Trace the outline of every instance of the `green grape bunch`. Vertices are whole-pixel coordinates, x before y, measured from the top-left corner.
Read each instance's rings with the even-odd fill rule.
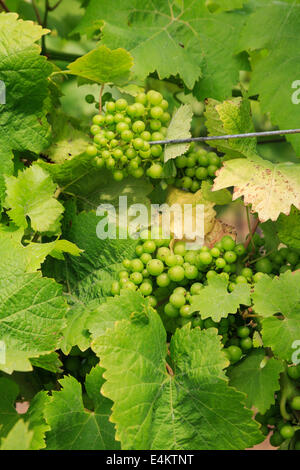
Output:
[[[194,143],[192,143],[187,153],[183,155],[179,156],[175,159],[176,173],[176,177],[166,181],[170,184],[174,184],[175,187],[194,193],[200,189],[202,181],[206,181],[210,183],[213,183],[217,170],[222,166],[222,159],[215,152],[209,151],[203,148],[197,148]]]
[[[104,112],[94,116],[90,130],[93,137],[93,144],[87,147],[86,152],[89,156],[94,157],[94,163],[96,167],[110,169],[113,173],[113,178],[119,182],[129,175],[140,179],[144,174],[153,179],[161,178],[163,173],[163,149],[161,145],[150,145],[149,141],[162,140],[166,135],[171,116],[167,111],[169,104],[160,93],[154,90],[150,90],[146,93],[142,92],[137,95],[133,104],[129,104],[124,98],[106,102]]]

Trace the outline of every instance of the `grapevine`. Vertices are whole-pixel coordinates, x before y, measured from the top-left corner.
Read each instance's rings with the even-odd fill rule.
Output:
[[[19,2],[0,0],[0,450],[96,450],[122,456],[124,451],[166,451],[176,456],[185,451],[198,458],[198,451],[263,449],[300,450],[300,223],[299,51],[299,15],[297,2],[189,1],[154,2],[107,0]]]

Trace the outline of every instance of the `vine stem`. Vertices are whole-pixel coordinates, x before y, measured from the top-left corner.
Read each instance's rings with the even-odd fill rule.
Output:
[[[249,236],[244,245],[246,250],[251,242],[254,249],[255,251],[255,246],[253,241],[253,237],[256,231],[259,224],[259,219],[257,218],[252,228],[251,227],[250,216],[249,209],[250,208],[246,207],[247,219],[249,230]]]
[[[42,25],[43,24],[42,19],[40,15],[39,11],[37,7],[36,2],[35,0],[32,0],[32,5],[37,19],[37,23],[38,21],[39,25]]]
[[[3,9],[5,12],[10,12],[9,8],[7,7],[4,0],[0,0],[0,5]]]
[[[102,97],[104,88],[104,84],[102,84],[100,89],[99,102],[99,114],[101,114],[102,110]]]
[[[170,376],[174,376],[174,374],[173,370],[169,364],[168,363],[167,361],[166,364],[166,368]]]

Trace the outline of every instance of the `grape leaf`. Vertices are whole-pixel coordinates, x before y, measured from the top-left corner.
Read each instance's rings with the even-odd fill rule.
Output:
[[[77,296],[85,303],[95,299],[102,301],[110,294],[112,280],[117,279],[117,275],[121,268],[123,259],[127,257],[131,259],[135,257],[135,248],[138,242],[130,238],[126,239],[118,239],[116,234],[116,239],[99,239],[96,232],[97,226],[101,219],[96,216],[95,212],[83,212],[78,215],[74,215],[71,220],[71,226],[67,227],[63,237],[72,242],[84,251],[80,257],[68,256],[65,263],[59,262],[60,271],[64,273],[70,291]]]
[[[62,192],[72,195],[76,195],[80,208],[86,210],[96,209],[102,203],[109,203],[118,208],[120,196],[127,196],[127,200],[128,206],[135,203],[149,205],[149,201],[147,197],[151,192],[153,188],[149,181],[145,179],[138,179],[131,177],[126,178],[121,182],[115,182],[110,171],[101,169],[96,169],[93,165],[94,157],[87,156],[86,154],[81,154],[61,164],[54,165],[40,161],[38,161],[39,166],[49,173],[54,181],[60,186]]]
[[[289,216],[281,214],[277,221],[276,226],[277,226],[278,236],[281,242],[282,242],[291,248],[298,250],[300,250],[300,211],[293,207]]]
[[[61,344],[61,348],[64,354],[69,354],[73,346],[78,346],[80,350],[84,351],[90,347],[90,334],[88,330],[88,322],[93,310],[93,309],[89,307],[89,304],[86,305],[79,301],[78,301],[67,311],[66,321],[67,325],[63,331],[63,340]]]
[[[267,2],[262,8],[258,7],[252,15],[248,17],[240,37],[238,51],[245,50],[250,52],[265,49],[269,52],[259,60],[252,60],[252,76],[249,93],[253,95],[259,93],[262,111],[270,113],[272,122],[276,124],[282,129],[299,128],[300,108],[292,101],[293,95],[296,91],[292,86],[299,76],[300,70],[299,65],[299,49],[300,45],[299,30],[300,9],[297,2]],[[286,138],[291,142],[298,154],[300,149],[300,138],[296,135],[291,135]]]
[[[268,253],[269,252],[277,249],[280,243],[280,240],[277,233],[277,226],[276,222],[272,222],[271,220],[267,220],[269,221],[260,224],[260,229],[261,227],[264,237],[264,245]],[[282,217],[282,215],[278,218]]]
[[[57,241],[46,243],[31,243],[26,246],[25,249],[28,259],[27,271],[32,272],[38,270],[48,255],[58,259],[64,259],[63,253],[67,253],[73,256],[79,256],[82,251],[74,244],[66,240],[55,240]]]
[[[56,374],[62,373],[63,369],[62,368],[63,364],[61,361],[57,352],[52,352],[52,353],[45,355],[40,356],[36,358],[31,358],[30,361],[32,365],[32,366],[41,368]],[[64,331],[62,331],[63,335]]]
[[[0,443],[6,446],[9,440],[4,439],[9,436],[15,425],[20,422],[20,415],[16,412],[15,404],[19,391],[17,384],[12,380],[5,378],[0,378],[0,404]],[[46,423],[43,414],[43,410],[48,399],[46,392],[39,392],[33,399],[27,413],[21,416],[28,425],[28,429],[32,433],[30,441],[30,450],[37,450],[45,447],[45,432],[50,429]]]
[[[111,50],[103,45],[100,46],[81,57],[67,66],[71,74],[100,84],[109,83],[122,83],[129,79],[129,72],[133,64],[132,55],[124,49],[119,48],[115,50]]]
[[[109,330],[94,341],[93,348],[100,357],[102,365],[106,370],[103,377],[107,380],[102,387],[102,393],[114,402],[112,410],[111,421],[116,423],[116,438],[121,441],[122,448],[126,450],[159,449],[179,450],[198,449],[235,449],[253,445],[262,439],[251,417],[251,412],[243,407],[243,395],[228,386],[223,369],[228,363],[221,349],[221,345],[215,329],[202,331],[198,328],[191,330],[189,326],[177,330],[171,341],[170,350],[170,358],[173,364],[174,375],[168,374],[166,367],[166,334],[160,318],[151,307],[146,313],[148,321],[123,320],[116,323],[114,329]]]
[[[90,314],[88,322],[88,328],[94,339],[105,333],[107,329],[113,328],[115,322],[125,319],[128,319],[133,312],[138,311],[145,313],[147,310],[148,301],[137,292],[124,290],[121,290],[120,296],[108,298],[105,303],[103,303]]]
[[[208,286],[205,286],[198,295],[192,296],[191,303],[191,312],[199,312],[202,319],[205,319],[211,317],[214,321],[219,322],[222,318],[226,318],[230,314],[236,313],[240,305],[251,305],[250,292],[250,288],[248,284],[237,284],[233,292],[228,293],[227,288],[228,284],[227,280],[220,277],[221,276],[216,276],[208,280]]]
[[[18,20],[18,15],[14,13],[0,13],[0,80],[5,83],[6,95],[6,104],[0,104],[0,139],[1,143],[0,156],[0,203],[4,196],[4,174],[12,174],[13,170],[12,157],[12,150],[22,151],[27,150],[38,153],[48,146],[50,141],[50,126],[46,119],[47,109],[48,82],[47,78],[52,70],[51,64],[46,62],[46,58],[39,55],[41,49],[34,43],[49,31],[29,21]]]
[[[289,271],[273,279],[265,275],[256,285],[252,295],[253,301],[253,308],[256,313],[262,316],[262,335],[264,346],[272,348],[274,354],[281,359],[290,361],[293,353],[294,342],[300,339],[300,326],[299,322],[300,314],[300,271],[293,273]],[[280,313],[283,316],[273,316]]]
[[[257,212],[260,220],[264,222],[270,219],[274,221],[279,217],[280,213],[289,214],[292,205],[300,209],[300,165],[289,163],[273,164],[255,155],[251,155],[251,159],[235,159],[224,162],[223,167],[219,170],[214,182],[213,190],[219,190],[227,187],[234,186],[233,201],[243,196],[245,205],[252,204],[252,212]]]
[[[14,370],[28,371],[32,369],[29,358],[45,354],[56,349],[61,338],[61,331],[65,323],[64,318],[67,309],[65,301],[62,296],[62,287],[52,280],[41,277],[40,273],[26,273],[27,262],[25,251],[15,241],[7,239],[2,241],[0,248],[0,298],[1,302],[0,315],[0,337],[6,346],[6,364],[0,364],[0,368],[9,374]]]
[[[0,446],[0,450],[4,451],[11,450],[32,450],[33,431],[29,431],[29,425],[22,420],[19,420],[14,426],[7,436],[3,439]]]
[[[43,152],[53,163],[62,163],[66,160],[69,160],[73,157],[80,154],[85,151],[90,141],[90,140],[87,134],[76,127],[74,123],[66,116],[62,113],[56,112],[54,117],[52,120],[52,131],[53,139],[50,147]]]
[[[219,11],[230,11],[236,9],[241,9],[246,2],[243,0],[206,0],[206,4],[210,7],[212,6],[213,8],[216,7],[218,12]]]
[[[201,185],[201,189],[203,196],[203,198],[207,201],[213,202],[214,204],[219,205],[226,205],[231,203],[232,199],[232,195],[229,190],[225,189],[223,189],[219,191],[212,191],[212,185],[207,181],[202,181]]]
[[[275,401],[275,394],[280,388],[279,379],[280,373],[284,371],[283,363],[274,358],[267,358],[263,349],[257,349],[252,351],[229,371],[230,385],[247,395],[246,405],[249,409],[254,406],[260,413],[264,414]]]
[[[62,205],[55,199],[54,194],[56,186],[51,179],[50,175],[38,166],[35,165],[19,173],[18,177],[10,176],[6,177],[7,195],[5,202],[5,206],[10,209],[8,213],[10,217],[17,226],[26,228],[28,224],[26,217],[30,218],[32,228],[36,231],[43,232],[57,232],[59,229],[59,220],[64,209]]]
[[[102,29],[101,43],[111,48],[123,47],[131,53],[134,59],[133,71],[139,78],[143,79],[156,70],[160,79],[179,74],[189,89],[193,88],[198,79],[203,75],[195,91],[200,99],[213,96],[219,99],[224,99],[231,93],[232,85],[238,81],[238,71],[243,67],[241,57],[233,54],[243,24],[240,14],[235,12],[214,15],[210,13],[203,2],[195,2],[191,0],[184,0],[179,3],[156,0],[145,2],[141,0],[117,0],[113,1],[104,0],[99,4],[98,0],[90,0],[85,16],[74,31],[82,34],[89,33],[97,29]]]
[[[167,131],[166,140],[178,139],[183,139],[191,137],[190,128],[193,115],[191,106],[187,104],[179,106],[181,107],[175,111]],[[180,155],[184,154],[188,150],[190,145],[188,142],[184,144],[174,144],[166,145],[164,153],[164,162],[167,163],[171,159],[173,159]]]
[[[250,104],[249,100],[247,100],[240,98],[233,98],[222,103],[214,99],[208,99],[206,102],[206,108],[205,113],[206,121],[205,123],[208,130],[208,135],[211,136],[246,133],[255,131],[254,129],[251,117]],[[231,139],[219,141],[211,141],[210,144],[221,152],[227,154],[232,157],[244,156],[255,151],[256,147],[256,139],[250,138],[244,138],[242,139]]]
[[[120,448],[114,437],[114,427],[109,421],[112,402],[100,395],[100,389],[103,384],[102,374],[103,370],[98,366],[87,376],[85,384],[88,397],[94,402],[94,411],[86,410],[83,405],[81,384],[74,378],[70,376],[63,378],[60,382],[62,387],[61,391],[52,393],[52,397],[45,408],[46,421],[50,424],[51,429],[47,434],[47,450],[114,450]]]

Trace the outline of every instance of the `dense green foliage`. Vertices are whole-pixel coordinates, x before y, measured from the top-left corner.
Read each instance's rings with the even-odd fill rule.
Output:
[[[51,450],[195,450],[246,449],[262,442],[271,433],[270,444],[281,449],[300,449],[300,137],[294,134],[272,140],[262,137],[167,145],[154,142],[169,139],[222,135],[299,127],[300,115],[298,100],[300,9],[298,0],[221,0],[149,0],[60,0],[56,4],[48,1],[0,0],[0,450]],[[170,234],[165,234],[159,220],[151,232],[149,220],[130,237],[120,221],[119,198],[126,196],[128,205],[191,204],[193,222],[198,203],[204,206],[204,246],[191,249],[188,230],[178,238],[173,219]],[[111,206],[117,208],[105,226],[107,237],[98,237]],[[29,403],[25,414],[16,412],[21,402]]]

